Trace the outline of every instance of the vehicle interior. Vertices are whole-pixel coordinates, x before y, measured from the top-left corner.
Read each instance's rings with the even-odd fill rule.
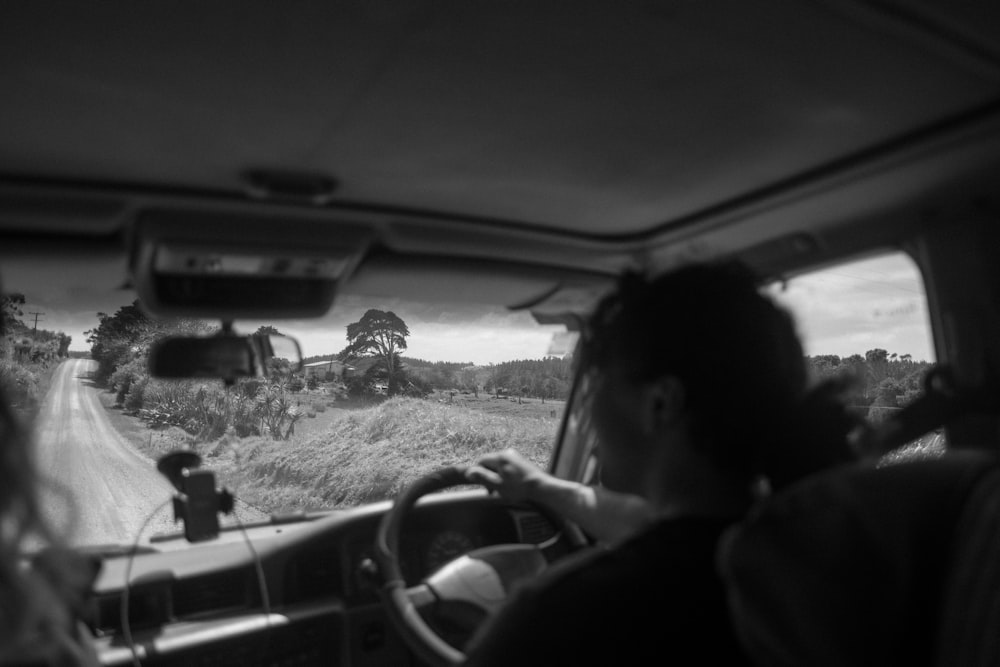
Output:
[[[1000,5],[982,0],[954,3],[829,0],[798,2],[459,2],[454,1],[130,3],[17,2],[4,7],[0,28],[0,287],[29,295],[22,318],[27,327],[43,292],[78,300],[109,294],[102,315],[135,299],[149,317],[209,320],[232,338],[215,346],[188,340],[158,374],[231,384],[267,364],[248,323],[273,322],[282,332],[351,304],[407,300],[488,306],[554,331],[573,333],[624,270],[655,276],[692,262],[736,257],[777,291],[806,275],[892,254],[915,268],[932,367],[921,395],[874,426],[865,446],[876,459],[931,433],[946,451],[908,478],[905,466],[866,466],[854,476],[802,486],[783,501],[801,510],[841,506],[846,545],[855,545],[859,524],[909,525],[941,553],[916,565],[878,542],[873,573],[897,572],[892,605],[935,607],[890,638],[864,636],[839,653],[841,616],[806,613],[816,596],[770,598],[766,583],[798,571],[808,580],[859,581],[847,557],[789,566],[790,541],[809,534],[812,514],[762,513],[729,543],[738,624],[759,664],[876,664],[919,628],[938,664],[987,664],[1000,653],[989,614],[1000,587],[995,456],[1000,449],[1000,202]],[[512,503],[462,483],[462,456],[380,501],[218,525],[234,499],[211,472],[205,448],[160,459],[162,512],[182,519],[150,538],[145,524],[111,543],[79,545],[99,566],[82,621],[103,665],[452,665],[461,663],[463,641],[504,599],[471,582],[487,568],[507,585],[594,541],[542,507]],[[591,482],[594,462],[580,403],[570,387],[544,465],[559,477]],[[838,587],[847,610],[873,607],[869,586]],[[885,316],[855,344],[862,355],[895,320]],[[430,544],[457,532],[460,540],[431,564]],[[847,301],[836,317],[852,321],[863,306]],[[899,521],[922,508],[937,518],[926,523]],[[874,517],[890,492],[906,497]],[[55,326],[61,312],[51,306],[40,326]],[[479,560],[462,559],[468,545],[479,549]]]

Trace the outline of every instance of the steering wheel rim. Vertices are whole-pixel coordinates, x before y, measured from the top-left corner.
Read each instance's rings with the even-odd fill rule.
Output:
[[[434,471],[415,481],[398,495],[389,511],[381,518],[376,535],[375,555],[382,581],[380,595],[387,615],[408,646],[423,660],[430,664],[445,667],[460,665],[465,659],[465,654],[444,640],[422,617],[411,597],[399,561],[399,543],[403,519],[422,496],[453,486],[474,485],[466,477],[467,466],[452,466]],[[578,527],[543,507],[532,504],[566,536],[572,546],[581,547],[588,543]]]

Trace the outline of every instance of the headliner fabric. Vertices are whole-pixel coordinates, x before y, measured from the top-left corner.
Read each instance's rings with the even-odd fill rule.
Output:
[[[760,665],[932,665],[937,651],[946,665],[964,637],[954,623],[938,645],[941,604],[953,609],[967,605],[946,577],[952,561],[965,579],[964,591],[978,591],[967,545],[983,539],[970,533],[996,532],[998,503],[992,506],[992,523],[980,516],[962,522],[970,492],[998,465],[995,457],[969,453],[953,453],[936,460],[901,463],[884,467],[850,466],[812,477],[763,503],[744,523],[732,529],[724,538],[719,555],[721,571],[727,583],[734,624],[748,651]],[[956,543],[966,560],[953,558],[951,546],[958,525],[972,526],[959,532]],[[992,595],[977,603],[972,615],[988,609]]]

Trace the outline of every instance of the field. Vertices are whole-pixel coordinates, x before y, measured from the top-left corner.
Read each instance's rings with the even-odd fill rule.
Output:
[[[279,441],[264,437],[239,438],[229,434],[214,442],[195,444],[187,433],[177,428],[154,430],[113,406],[114,396],[106,393],[103,398],[114,426],[136,446],[153,458],[179,448],[194,448],[203,458],[203,466],[214,470],[223,485],[244,501],[266,512],[320,509],[348,506],[389,498],[419,476],[448,465],[471,464],[484,454],[512,447],[540,465],[547,463],[564,405],[561,401],[495,399],[487,395],[439,394],[426,399],[396,398],[374,404],[331,402],[321,396],[304,393],[298,399],[307,416],[299,420],[289,441]]]

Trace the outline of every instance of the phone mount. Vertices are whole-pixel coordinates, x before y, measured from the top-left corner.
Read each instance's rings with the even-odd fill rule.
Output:
[[[183,520],[185,529],[185,537],[190,543],[213,539],[219,535],[218,513],[229,514],[234,510],[234,497],[225,489],[216,491],[214,473],[209,470],[200,470],[201,457],[193,451],[183,450],[169,453],[160,458],[157,464],[157,470],[167,477],[178,493],[173,496],[174,521]]]

